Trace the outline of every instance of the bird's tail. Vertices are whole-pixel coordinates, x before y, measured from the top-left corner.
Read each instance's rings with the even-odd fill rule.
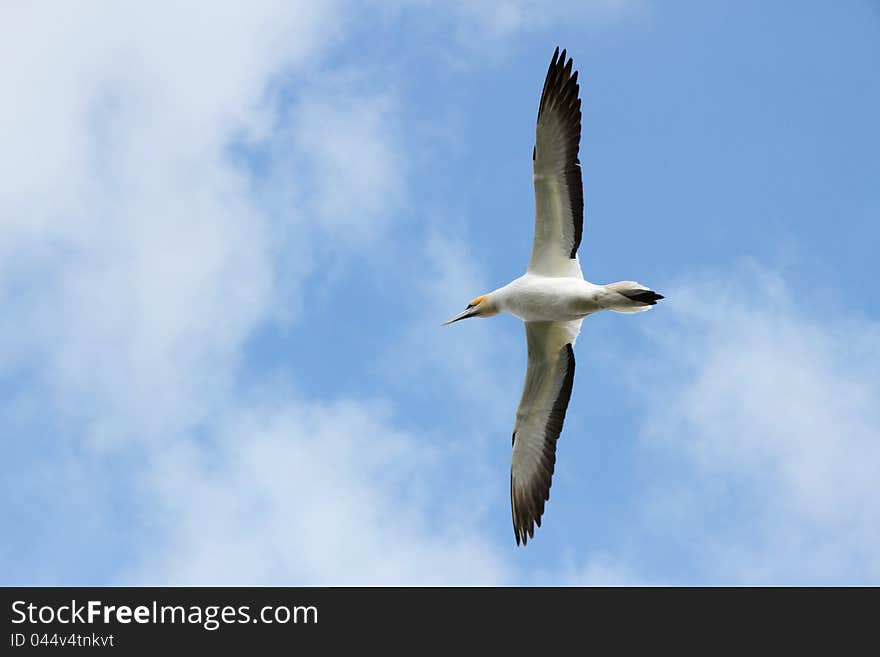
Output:
[[[663,296],[641,284],[634,281],[623,281],[607,285],[606,288],[617,293],[621,297],[619,302],[614,304],[610,309],[616,312],[627,313],[643,312],[650,309],[659,300],[664,298]]]

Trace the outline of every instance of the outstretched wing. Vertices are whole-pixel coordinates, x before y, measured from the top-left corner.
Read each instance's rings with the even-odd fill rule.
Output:
[[[548,499],[556,456],[556,443],[562,428],[572,389],[575,366],[573,345],[580,330],[581,320],[565,322],[525,322],[528,351],[528,364],[522,397],[517,411],[513,439],[510,489],[513,523],[517,544],[526,544],[529,537],[534,537],[534,525],[540,526],[545,503]]]
[[[583,278],[576,252],[581,242],[583,222],[583,189],[580,163],[578,157],[581,132],[581,104],[576,71],[572,72],[573,60],[565,61],[566,53],[557,48],[549,67],[540,102],[536,132],[536,143],[533,153],[533,174],[536,206],[534,243],[528,271],[537,274],[561,277],[575,276]]]

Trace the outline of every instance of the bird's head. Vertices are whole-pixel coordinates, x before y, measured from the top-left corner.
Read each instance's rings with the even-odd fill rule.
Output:
[[[444,323],[446,325],[456,322],[460,320],[472,317],[489,317],[498,314],[499,311],[491,299],[490,294],[485,294],[472,299],[463,312]]]

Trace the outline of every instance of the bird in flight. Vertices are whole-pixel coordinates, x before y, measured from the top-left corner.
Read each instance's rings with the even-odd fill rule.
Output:
[[[583,190],[579,151],[581,131],[581,108],[577,71],[573,71],[573,61],[557,48],[550,63],[539,105],[533,161],[533,179],[535,194],[535,229],[531,258],[525,274],[502,287],[473,299],[464,310],[445,325],[472,317],[489,317],[505,311],[524,321],[527,345],[527,367],[523,392],[516,414],[513,436],[510,487],[513,526],[517,544],[526,544],[539,526],[549,494],[556,457],[556,448],[571,394],[575,369],[574,345],[584,317],[604,309],[627,314],[649,310],[663,296],[635,281],[623,281],[600,286],[584,280],[578,257],[583,225]]]

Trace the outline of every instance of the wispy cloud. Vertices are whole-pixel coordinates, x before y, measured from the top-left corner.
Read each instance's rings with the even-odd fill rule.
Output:
[[[691,475],[672,481],[660,477],[652,521],[690,542],[706,577],[721,582],[863,582],[880,580],[880,513],[872,502],[880,460],[880,355],[877,350],[880,325],[853,312],[838,317],[822,311],[833,306],[791,287],[775,273],[750,265],[669,291],[665,323],[653,325],[657,342],[650,373],[645,367],[637,394],[650,396],[644,434],[646,448],[663,462],[682,459]]]
[[[508,578],[496,548],[479,532],[478,519],[467,510],[471,503],[446,484],[445,475],[451,465],[440,452],[416,437],[394,428],[393,420],[382,408],[383,404],[354,402],[306,403],[286,397],[285,401],[256,404],[224,414],[211,429],[209,444],[189,444],[158,454],[149,477],[150,489],[158,493],[158,502],[148,510],[160,537],[137,569],[124,575],[124,580],[179,583],[402,584],[500,583]]]
[[[249,196],[246,173],[234,167],[224,153],[232,134],[255,129],[271,120],[272,107],[262,100],[270,77],[314,54],[317,33],[332,16],[330,7],[319,10],[306,3],[282,10],[270,1],[240,13],[235,3],[215,5],[211,13],[181,9],[170,23],[165,14],[136,5],[85,5],[70,13],[44,5],[19,5],[3,22],[13,41],[4,39],[4,66],[30,73],[2,104],[4,149],[0,160],[9,191],[0,200],[0,249],[3,253],[2,332],[7,336],[0,359],[8,363],[27,361],[43,380],[47,404],[68,412],[73,421],[89,423],[91,437],[100,442],[166,434],[197,420],[224,390],[243,340],[262,317],[273,298],[269,222]],[[58,29],[58,39],[47,41],[45,31]],[[34,54],[30,67],[17,65]]]
[[[595,21],[609,21],[631,13],[639,3],[637,0],[589,0],[582,2],[543,3],[537,0],[478,0],[474,2],[464,1],[457,3],[458,10],[469,19],[461,22],[463,28],[498,37],[505,37],[518,32],[539,27],[546,27],[564,20],[589,19]]]
[[[30,468],[32,486],[20,487],[16,505],[40,505],[48,519],[29,525],[37,532],[76,502],[102,498],[101,488],[112,487],[121,505],[138,495],[146,466],[166,454],[181,454],[180,467],[201,465],[199,437],[218,428],[209,420],[229,407],[247,413],[232,400],[236,374],[247,338],[293,295],[311,268],[295,256],[304,245],[290,236],[309,221],[308,246],[324,240],[353,250],[360,242],[335,239],[352,234],[355,219],[363,220],[360,240],[385,230],[402,187],[400,148],[384,121],[395,112],[387,93],[344,93],[301,84],[290,101],[269,93],[280,74],[295,82],[307,60],[309,76],[346,23],[331,3],[250,3],[216,3],[211,10],[177,8],[173,22],[163,12],[138,5],[85,5],[70,13],[59,7],[20,5],[4,8],[3,73],[19,83],[0,103],[1,170],[7,180],[0,201],[0,307],[0,373],[17,378],[19,394],[4,396],[3,407],[19,426],[45,431],[64,425],[64,435],[39,441],[53,447],[39,476],[29,459],[26,433],[8,436],[16,445],[8,450]],[[285,170],[299,196],[287,207],[256,190],[251,171],[229,152],[235,142],[258,143],[270,134],[280,139],[310,184],[297,186],[297,168]],[[334,193],[341,178],[349,195]],[[287,162],[279,158],[270,162],[277,171]],[[281,114],[282,100],[296,110]],[[113,515],[96,503],[96,514]],[[147,500],[156,492],[147,483]],[[25,402],[36,395],[40,406]]]

